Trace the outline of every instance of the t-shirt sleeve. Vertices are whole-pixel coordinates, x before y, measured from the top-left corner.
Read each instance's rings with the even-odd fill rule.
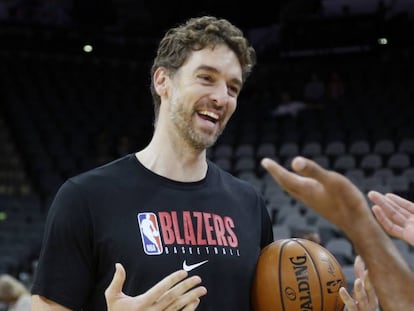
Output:
[[[265,205],[265,202],[263,198],[261,198],[261,210],[262,226],[261,247],[262,248],[263,248],[272,242],[273,242],[274,238],[272,224],[270,216],[268,211]]]
[[[79,186],[68,180],[61,186],[52,203],[47,218],[41,252],[35,274],[35,279],[32,288],[32,293],[43,296],[73,310],[79,310],[88,295],[91,284],[93,269],[93,249],[92,240],[93,226],[85,196]]]

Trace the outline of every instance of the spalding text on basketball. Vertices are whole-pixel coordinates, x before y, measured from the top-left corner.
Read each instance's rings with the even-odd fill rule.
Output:
[[[293,267],[295,274],[299,296],[301,310],[313,310],[312,299],[310,291],[309,277],[307,261],[307,255],[291,257],[289,259]]]

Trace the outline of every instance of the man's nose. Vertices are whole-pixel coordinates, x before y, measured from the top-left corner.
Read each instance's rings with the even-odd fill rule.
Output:
[[[219,106],[221,106],[225,105],[229,102],[229,98],[230,98],[227,85],[218,85],[214,90],[210,96],[213,101]]]

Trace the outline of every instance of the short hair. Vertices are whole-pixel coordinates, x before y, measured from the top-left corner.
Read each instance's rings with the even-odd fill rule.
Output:
[[[161,40],[151,70],[151,91],[154,107],[155,121],[158,117],[161,100],[155,90],[153,78],[155,71],[160,67],[164,67],[173,75],[184,63],[192,51],[202,50],[207,46],[214,46],[224,44],[228,46],[237,56],[242,68],[242,82],[244,82],[250,74],[256,62],[256,54],[254,48],[251,46],[241,30],[227,20],[218,18],[211,16],[201,16],[203,17],[190,18],[187,22],[167,31],[165,35]]]

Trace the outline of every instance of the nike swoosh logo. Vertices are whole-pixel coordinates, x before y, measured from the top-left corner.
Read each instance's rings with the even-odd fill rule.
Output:
[[[202,265],[208,262],[208,260],[207,260],[197,263],[191,265],[187,265],[186,260],[184,260],[183,265],[184,266],[182,266],[184,270],[188,272],[193,270],[193,269],[197,268]]]

